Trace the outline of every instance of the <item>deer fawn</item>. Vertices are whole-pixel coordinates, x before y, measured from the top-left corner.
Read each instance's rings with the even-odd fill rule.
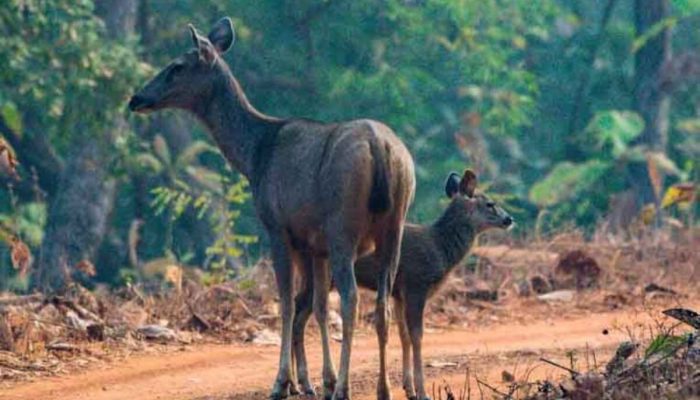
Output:
[[[403,352],[403,387],[409,399],[427,399],[424,382],[421,347],[423,328],[423,315],[426,302],[437,291],[448,275],[468,253],[477,235],[491,228],[509,229],[514,221],[508,213],[483,194],[475,192],[478,177],[471,171],[466,169],[461,180],[458,174],[451,173],[446,182],[445,191],[451,202],[440,218],[430,226],[406,224],[401,250],[400,265],[392,293]],[[314,391],[308,377],[303,339],[305,327],[311,313],[311,299],[314,294],[308,292],[331,285],[326,276],[316,277],[315,271],[308,270],[305,276],[314,278],[317,282],[312,286],[304,284],[304,290],[296,296],[297,313],[294,320],[293,340],[299,383],[308,393]],[[356,262],[355,275],[358,285],[375,291],[378,271],[376,261],[365,256]],[[314,301],[313,308],[322,332],[327,331],[327,303]],[[334,379],[332,360],[324,353],[323,381]],[[328,334],[324,333],[321,340],[327,340]],[[413,352],[413,364],[411,364],[411,352]]]
[[[269,235],[282,317],[282,337],[278,374],[269,398],[280,399],[297,392],[293,377],[292,358],[293,279],[296,263],[312,269],[315,277],[329,276],[329,266],[341,297],[343,326],[343,339],[339,377],[326,391],[338,400],[350,398],[349,383],[350,358],[357,301],[357,291],[353,268],[357,258],[372,253],[379,267],[376,274],[377,302],[376,328],[380,347],[380,377],[377,390],[379,399],[390,399],[385,359],[389,315],[387,301],[397,270],[405,215],[413,197],[415,182],[413,161],[407,149],[390,128],[377,121],[361,120],[339,123],[323,123],[302,119],[279,119],[262,114],[252,106],[222,56],[231,47],[235,36],[231,19],[225,18],[216,23],[207,37],[201,36],[193,26],[189,26],[193,47],[168,65],[130,99],[129,108],[136,112],[149,112],[166,108],[183,109],[193,114],[207,127],[227,161],[249,180],[257,212]],[[320,298],[327,295],[327,286],[314,291]]]

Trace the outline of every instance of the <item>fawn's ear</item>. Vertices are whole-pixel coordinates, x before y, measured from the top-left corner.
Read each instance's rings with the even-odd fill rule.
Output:
[[[235,34],[232,21],[229,17],[224,17],[215,24],[208,35],[208,39],[219,54],[223,54],[230,49],[235,39]]]
[[[470,169],[466,169],[461,180],[459,184],[459,188],[460,192],[468,196],[469,197],[473,197],[476,188],[478,183],[476,174]]]
[[[446,181],[445,186],[445,192],[447,197],[451,198],[455,196],[460,190],[460,178],[458,174],[454,172],[451,172]]]
[[[215,53],[216,51],[213,46],[208,39],[201,36],[199,34],[195,27],[191,24],[188,24],[188,29],[190,33],[194,46],[198,51],[200,60],[210,64],[214,61],[216,55]]]

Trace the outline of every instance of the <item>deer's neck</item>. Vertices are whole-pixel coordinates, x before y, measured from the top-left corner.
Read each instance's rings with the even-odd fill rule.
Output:
[[[434,239],[438,248],[442,253],[446,264],[444,267],[447,273],[454,268],[467,254],[471,248],[477,235],[477,231],[474,227],[463,214],[463,210],[458,210],[454,207],[450,206],[436,222],[431,227]]]
[[[253,178],[256,166],[256,159],[261,147],[278,131],[283,121],[263,114],[254,108],[248,99],[237,81],[225,65],[222,65],[209,96],[197,104],[194,111],[195,115],[206,125],[224,156],[235,168],[249,179]]]

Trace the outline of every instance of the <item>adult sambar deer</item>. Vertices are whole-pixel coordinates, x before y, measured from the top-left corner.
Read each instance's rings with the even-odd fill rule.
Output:
[[[388,334],[388,314],[387,301],[397,269],[405,215],[413,197],[415,183],[413,161],[405,146],[387,126],[370,119],[328,124],[301,119],[279,119],[263,115],[251,105],[222,56],[231,46],[235,36],[231,19],[224,18],[216,23],[207,37],[200,36],[193,26],[189,26],[194,47],[173,61],[131,98],[128,108],[137,112],[148,112],[166,108],[184,109],[195,115],[208,129],[227,160],[249,180],[257,212],[269,235],[273,262],[280,299],[282,319],[282,337],[278,375],[269,398],[278,399],[297,393],[293,378],[291,343],[294,308],[292,300],[294,265],[300,263],[312,266],[319,276],[328,273],[328,263],[341,298],[343,337],[339,375],[333,391],[333,399],[350,399],[349,382],[350,357],[357,300],[357,290],[353,267],[358,257],[372,253],[381,269],[377,276],[377,330],[380,352],[379,399],[390,399],[390,391],[386,373],[385,350]]]
[[[423,315],[426,303],[438,290],[449,274],[467,254],[476,238],[480,233],[493,228],[507,229],[513,226],[513,217],[482,193],[475,193],[478,177],[470,170],[466,170],[461,179],[457,173],[451,173],[446,181],[445,193],[452,200],[441,216],[431,225],[406,224],[402,244],[399,270],[392,293],[403,351],[403,387],[409,400],[428,400],[422,368],[422,351]],[[321,330],[324,350],[328,344],[326,292],[313,293],[319,287],[328,287],[327,274],[318,278],[309,266],[304,278],[313,277],[316,281],[313,287],[307,284],[297,296],[293,333],[293,344],[300,384],[304,388],[310,388],[304,346],[304,330],[311,313],[311,298],[320,295],[322,299],[313,301],[313,308]],[[379,270],[374,259],[362,256],[356,263],[355,272],[358,286],[376,291],[376,275]],[[327,380],[333,380],[335,374],[331,359],[324,352],[324,387]]]

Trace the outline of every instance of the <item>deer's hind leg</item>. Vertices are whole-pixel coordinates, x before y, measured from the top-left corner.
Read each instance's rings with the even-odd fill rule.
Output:
[[[302,253],[300,261],[300,271],[302,274],[302,284],[299,292],[295,298],[295,312],[293,322],[292,345],[294,358],[296,363],[297,381],[299,384],[302,394],[309,395],[315,395],[315,391],[313,386],[310,381],[304,343],[305,335],[305,330],[312,311],[314,294],[313,259],[309,253]]]
[[[318,258],[314,263],[314,269],[313,273],[314,281],[314,298],[313,303],[314,313],[320,329],[323,352],[323,374],[322,372],[324,398],[329,400],[332,396],[337,382],[337,377],[331,353],[328,326],[328,295],[331,288],[330,273],[326,260]]]
[[[337,288],[341,301],[341,313],[343,325],[341,355],[338,377],[332,399],[337,400],[346,400],[351,398],[349,376],[353,336],[358,300],[358,294],[354,271],[354,265],[358,238],[351,233],[360,231],[351,225],[357,221],[347,221],[341,213],[327,221],[326,232],[329,251],[329,258],[333,280]]]
[[[386,349],[388,342],[390,315],[388,304],[388,298],[392,293],[393,285],[399,266],[400,250],[402,238],[404,213],[400,213],[394,221],[385,229],[382,236],[379,240],[375,256],[379,267],[377,285],[377,293],[375,315],[375,326],[378,339],[380,368],[377,387],[377,400],[391,400],[391,391],[388,376],[386,357]]]

